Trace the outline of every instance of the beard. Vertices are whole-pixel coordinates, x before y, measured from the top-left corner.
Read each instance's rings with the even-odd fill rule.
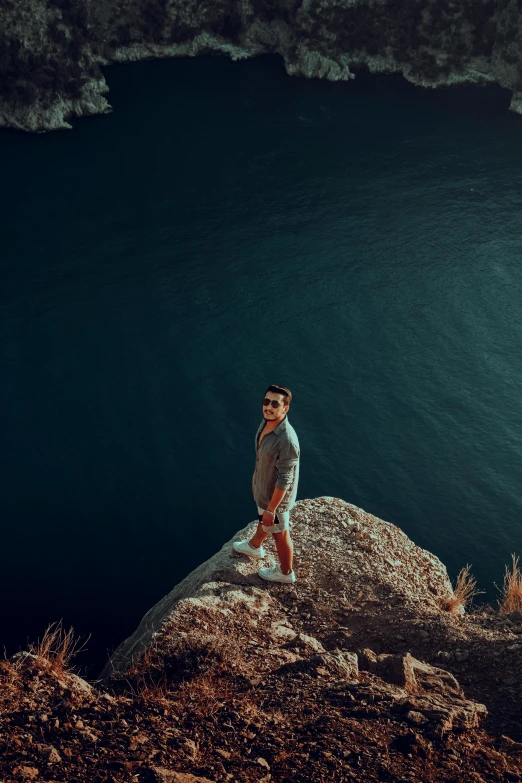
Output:
[[[287,414],[281,414],[281,412],[279,411],[274,411],[276,410],[272,411],[272,415],[268,414],[266,414],[263,410],[263,417],[265,421],[271,421],[278,418],[283,418],[285,417],[283,416]]]

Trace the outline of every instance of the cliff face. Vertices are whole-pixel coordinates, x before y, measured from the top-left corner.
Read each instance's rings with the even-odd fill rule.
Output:
[[[169,661],[180,659],[179,646],[190,648],[231,642],[238,657],[238,671],[245,667],[256,681],[283,665],[320,652],[340,653],[351,667],[381,674],[394,666],[400,668],[399,682],[405,685],[405,656],[428,662],[431,666],[447,668],[467,685],[471,697],[491,710],[490,723],[522,734],[519,718],[520,682],[516,671],[522,662],[522,617],[456,614],[447,610],[454,592],[444,566],[434,555],[416,546],[399,528],[334,497],[297,502],[292,512],[292,534],[295,544],[295,569],[298,580],[294,586],[265,585],[256,574],[260,563],[233,555],[232,542],[193,572],[146,614],[136,631],[117,650],[101,675],[104,679],[125,676],[136,666],[162,673],[169,670]],[[254,533],[255,522],[237,534],[238,539]],[[268,544],[270,565],[275,562],[273,546]],[[484,713],[470,709],[480,722]],[[436,719],[429,729],[435,731],[438,724]]]
[[[0,8],[0,125],[31,131],[70,128],[67,119],[111,110],[105,96],[107,87],[100,67],[111,63],[216,52],[238,59],[272,52],[282,55],[288,73],[334,80],[348,80],[354,77],[353,68],[364,66],[375,72],[401,72],[410,82],[431,88],[447,84],[495,82],[513,91],[512,109],[522,113],[522,16],[517,0],[370,0],[182,0],[85,0],[81,4],[71,0],[4,0]]]
[[[338,499],[324,497],[297,503],[292,514],[298,581],[293,585],[266,584],[257,575],[258,564],[233,554],[231,540],[148,612],[136,632],[116,651],[101,680],[90,685],[60,669],[60,661],[23,653],[0,663],[0,778],[10,781],[75,781],[79,783],[215,783],[219,782],[294,783],[329,780],[403,783],[417,781],[478,783],[522,780],[519,670],[522,652],[522,613],[454,615],[446,610],[453,592],[444,567],[436,557],[417,547],[396,527]],[[255,522],[237,534],[241,538],[253,531]],[[266,561],[274,561],[274,548],[270,542]]]
[[[346,640],[343,631],[349,614],[358,626],[357,615],[365,608],[374,608],[378,619],[374,629],[377,638],[394,632],[387,625],[398,630],[413,627],[415,636],[422,617],[433,616],[436,623],[452,620],[442,608],[453,592],[445,567],[434,555],[414,545],[400,529],[338,499],[320,498],[297,503],[292,512],[292,535],[295,540],[295,569],[298,580],[295,587],[276,587],[278,598],[274,603],[257,575],[259,562],[233,556],[232,542],[227,542],[220,551],[194,571],[146,614],[136,632],[120,646],[105,669],[102,676],[126,670],[133,660],[156,644],[156,632],[165,627],[174,627],[185,614],[204,606],[217,617],[232,619],[234,612],[230,610],[238,601],[246,603],[241,619],[251,604],[251,616],[266,615],[272,623],[284,623],[288,620],[286,607],[304,622],[301,631],[318,633],[318,623],[335,640]],[[361,640],[376,644],[365,619]],[[236,534],[239,539],[253,534],[254,524]],[[249,623],[239,635],[250,634],[254,626]],[[254,598],[246,598],[244,587],[249,587]],[[383,614],[386,606],[397,609]],[[357,643],[350,632],[351,644]]]

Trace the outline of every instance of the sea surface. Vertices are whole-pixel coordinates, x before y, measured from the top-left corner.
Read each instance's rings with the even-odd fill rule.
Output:
[[[452,578],[468,562],[487,600],[493,600],[512,552],[522,553],[522,117],[508,112],[510,94],[496,87],[421,90],[397,76],[358,75],[350,84],[287,77],[281,59],[269,56],[237,63],[211,56],[106,68],[114,114],[74,120],[74,131],[36,135],[1,131],[0,247],[1,593],[0,643],[9,655],[37,640],[50,622],[61,620],[89,641],[78,661],[93,676],[151,606],[256,515],[251,495],[255,431],[260,421],[262,393],[270,382],[289,386],[295,395],[289,417],[300,438],[302,453],[299,499],[335,495],[401,527],[416,543],[440,556]]]

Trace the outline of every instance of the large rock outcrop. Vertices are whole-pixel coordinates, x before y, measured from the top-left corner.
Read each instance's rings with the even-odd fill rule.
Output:
[[[399,528],[338,499],[321,498],[297,503],[292,512],[292,526],[296,540],[296,572],[299,580],[295,587],[276,587],[296,611],[300,608],[302,621],[316,630],[316,619],[335,634],[342,631],[351,616],[358,614],[360,601],[375,608],[377,617],[386,604],[401,606],[396,615],[400,626],[405,613],[412,617],[432,615],[441,622],[447,615],[442,608],[453,592],[445,566],[432,554],[416,546]],[[271,628],[287,622],[286,607],[266,589],[257,575],[258,563],[233,556],[231,540],[215,555],[196,569],[146,614],[136,632],[120,646],[105,669],[103,676],[108,676],[112,670],[121,672],[153,644],[160,629],[166,638],[174,626],[179,631],[180,623],[197,626],[209,612],[213,621],[204,622],[208,631],[217,624],[222,627],[224,617],[239,636],[250,636],[262,617]],[[253,529],[252,524],[236,534],[240,539],[251,534]],[[240,620],[237,628],[234,622],[236,616]],[[268,560],[275,562],[273,553]]]
[[[9,781],[75,781],[79,783],[230,783],[236,781],[263,783],[308,783],[313,781],[449,781],[469,783],[517,781],[522,779],[519,672],[522,652],[522,613],[502,616],[490,610],[474,615],[450,613],[452,590],[445,568],[436,557],[414,545],[398,528],[338,499],[326,497],[299,502],[292,512],[298,581],[293,585],[266,584],[257,575],[258,564],[233,554],[231,540],[149,611],[134,634],[120,646],[100,680],[90,685],[63,671],[63,659],[47,660],[36,650],[0,663],[0,778]],[[274,561],[274,548],[269,543],[267,561]],[[237,536],[247,535],[255,528],[255,521]]]
[[[428,87],[450,84],[480,84],[495,82],[512,91],[511,109],[522,113],[522,15],[517,0],[367,0],[182,0],[83,0],[5,0],[0,8],[0,125],[31,131],[70,128],[70,118],[111,111],[105,95],[107,89],[101,66],[113,63],[214,52],[238,59],[272,52],[282,55],[288,73],[333,80],[351,80],[355,69],[363,66],[374,72],[400,72],[411,82]]]

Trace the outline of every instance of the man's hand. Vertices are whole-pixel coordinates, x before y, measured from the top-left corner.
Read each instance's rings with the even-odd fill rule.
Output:
[[[275,515],[271,515],[265,510],[263,513],[262,521],[262,525],[265,526],[271,526],[275,525]]]

